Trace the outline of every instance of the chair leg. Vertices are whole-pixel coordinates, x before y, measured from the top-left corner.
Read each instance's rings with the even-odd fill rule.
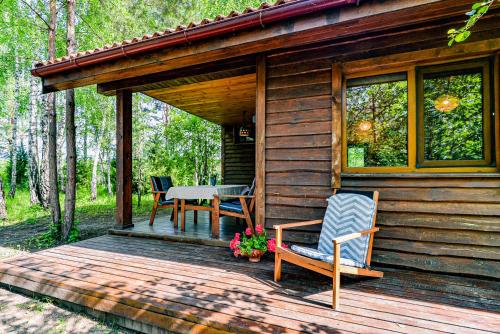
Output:
[[[174,210],[172,210],[170,217],[170,221],[173,221],[174,219]]]
[[[157,210],[157,205],[155,204],[152,209],[152,212],[151,213],[149,225],[153,225]]]
[[[195,209],[193,214],[194,216],[194,224],[197,224],[198,222],[198,211],[196,210]]]
[[[339,308],[340,283],[340,244],[334,242],[334,265],[332,278],[333,280],[333,287],[332,305],[333,309],[338,310]]]
[[[282,265],[281,252],[280,254],[277,250],[275,253],[275,261],[274,276],[274,280],[275,282],[279,282],[281,279],[281,273]]]

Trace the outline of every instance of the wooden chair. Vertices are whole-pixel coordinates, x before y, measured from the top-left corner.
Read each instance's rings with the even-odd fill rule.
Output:
[[[376,277],[383,277],[383,272],[372,270],[370,266],[374,233],[380,229],[375,227],[379,192],[367,192],[340,190],[328,199],[328,207],[323,220],[318,220],[285,224],[273,226],[276,230],[276,245],[274,279],[277,283],[281,278],[282,261],[286,261],[333,278],[333,301],[332,305],[335,310],[339,308],[340,273]],[[316,225],[323,224],[317,249],[293,245],[288,249],[282,248],[283,230],[292,228]]]
[[[154,198],[154,202],[150,219],[150,225],[153,225],[157,210],[160,209],[175,208],[175,200],[173,199],[166,200],[165,196],[169,189],[173,186],[173,182],[170,176],[151,176],[150,181],[152,189],[152,193]],[[174,216],[174,212],[172,211],[170,219],[172,221],[174,221],[174,227],[177,227],[177,222]],[[194,222],[197,223],[197,211],[194,211]],[[194,201],[189,201],[189,203],[194,203]]]
[[[231,200],[221,201],[216,201],[220,203],[218,209],[220,216],[228,216],[245,219],[247,225],[254,233],[254,228],[251,216],[253,213],[255,205],[255,198],[254,193],[255,191],[256,181],[254,177],[251,187],[239,195],[224,195],[225,198],[229,198]]]

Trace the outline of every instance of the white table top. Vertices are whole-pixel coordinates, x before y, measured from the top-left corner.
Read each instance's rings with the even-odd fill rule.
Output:
[[[239,195],[248,186],[244,185],[221,185],[213,186],[204,185],[200,186],[176,186],[172,187],[167,191],[166,200],[175,198],[180,199],[213,199],[216,194],[220,197],[224,197],[224,195]]]

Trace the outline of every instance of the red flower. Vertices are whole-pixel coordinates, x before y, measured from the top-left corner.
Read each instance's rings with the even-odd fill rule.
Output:
[[[231,240],[230,243],[230,249],[234,251],[236,250],[240,243],[240,241],[235,238],[236,239]]]
[[[275,252],[276,250],[276,246],[277,246],[275,238],[272,238],[267,241],[267,247],[270,252]],[[282,242],[281,247],[284,248],[289,248],[287,247],[289,246]]]
[[[240,240],[240,233],[235,233],[234,240]]]
[[[252,234],[252,230],[248,227],[245,231],[245,233],[247,236],[251,236]]]
[[[256,225],[255,229],[256,233],[260,235],[261,234],[263,233],[263,229],[262,225],[258,224],[260,225]]]
[[[267,240],[267,247],[270,252],[275,252],[276,248],[276,240],[274,238]]]
[[[238,248],[237,247],[234,251],[234,256],[237,257],[241,255],[241,250]]]

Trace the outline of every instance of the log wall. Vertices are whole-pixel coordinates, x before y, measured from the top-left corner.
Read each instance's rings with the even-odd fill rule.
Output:
[[[222,184],[241,184],[250,185],[255,177],[255,144],[234,144],[233,131],[232,127],[225,127],[223,133],[222,167]]]
[[[266,101],[266,187],[266,227],[270,228],[274,225],[291,221],[321,218],[326,198],[331,192],[331,87],[331,68],[332,64],[330,60],[315,60],[293,65],[269,62],[267,70]],[[314,238],[315,234],[300,234],[295,236],[301,241],[310,237]]]
[[[342,174],[341,184],[343,188],[373,190],[380,191],[379,224],[381,230],[375,237],[372,261],[376,264],[405,266],[430,271],[484,276],[500,278],[500,173],[485,174],[451,174],[362,175]],[[266,186],[266,227],[290,222],[323,218],[326,203],[325,198],[331,195],[332,120],[331,77],[333,59],[310,59],[299,61],[299,57],[289,54],[281,57],[268,56],[266,99]],[[285,233],[285,238],[292,242],[315,243],[319,237],[317,229],[305,229]]]

